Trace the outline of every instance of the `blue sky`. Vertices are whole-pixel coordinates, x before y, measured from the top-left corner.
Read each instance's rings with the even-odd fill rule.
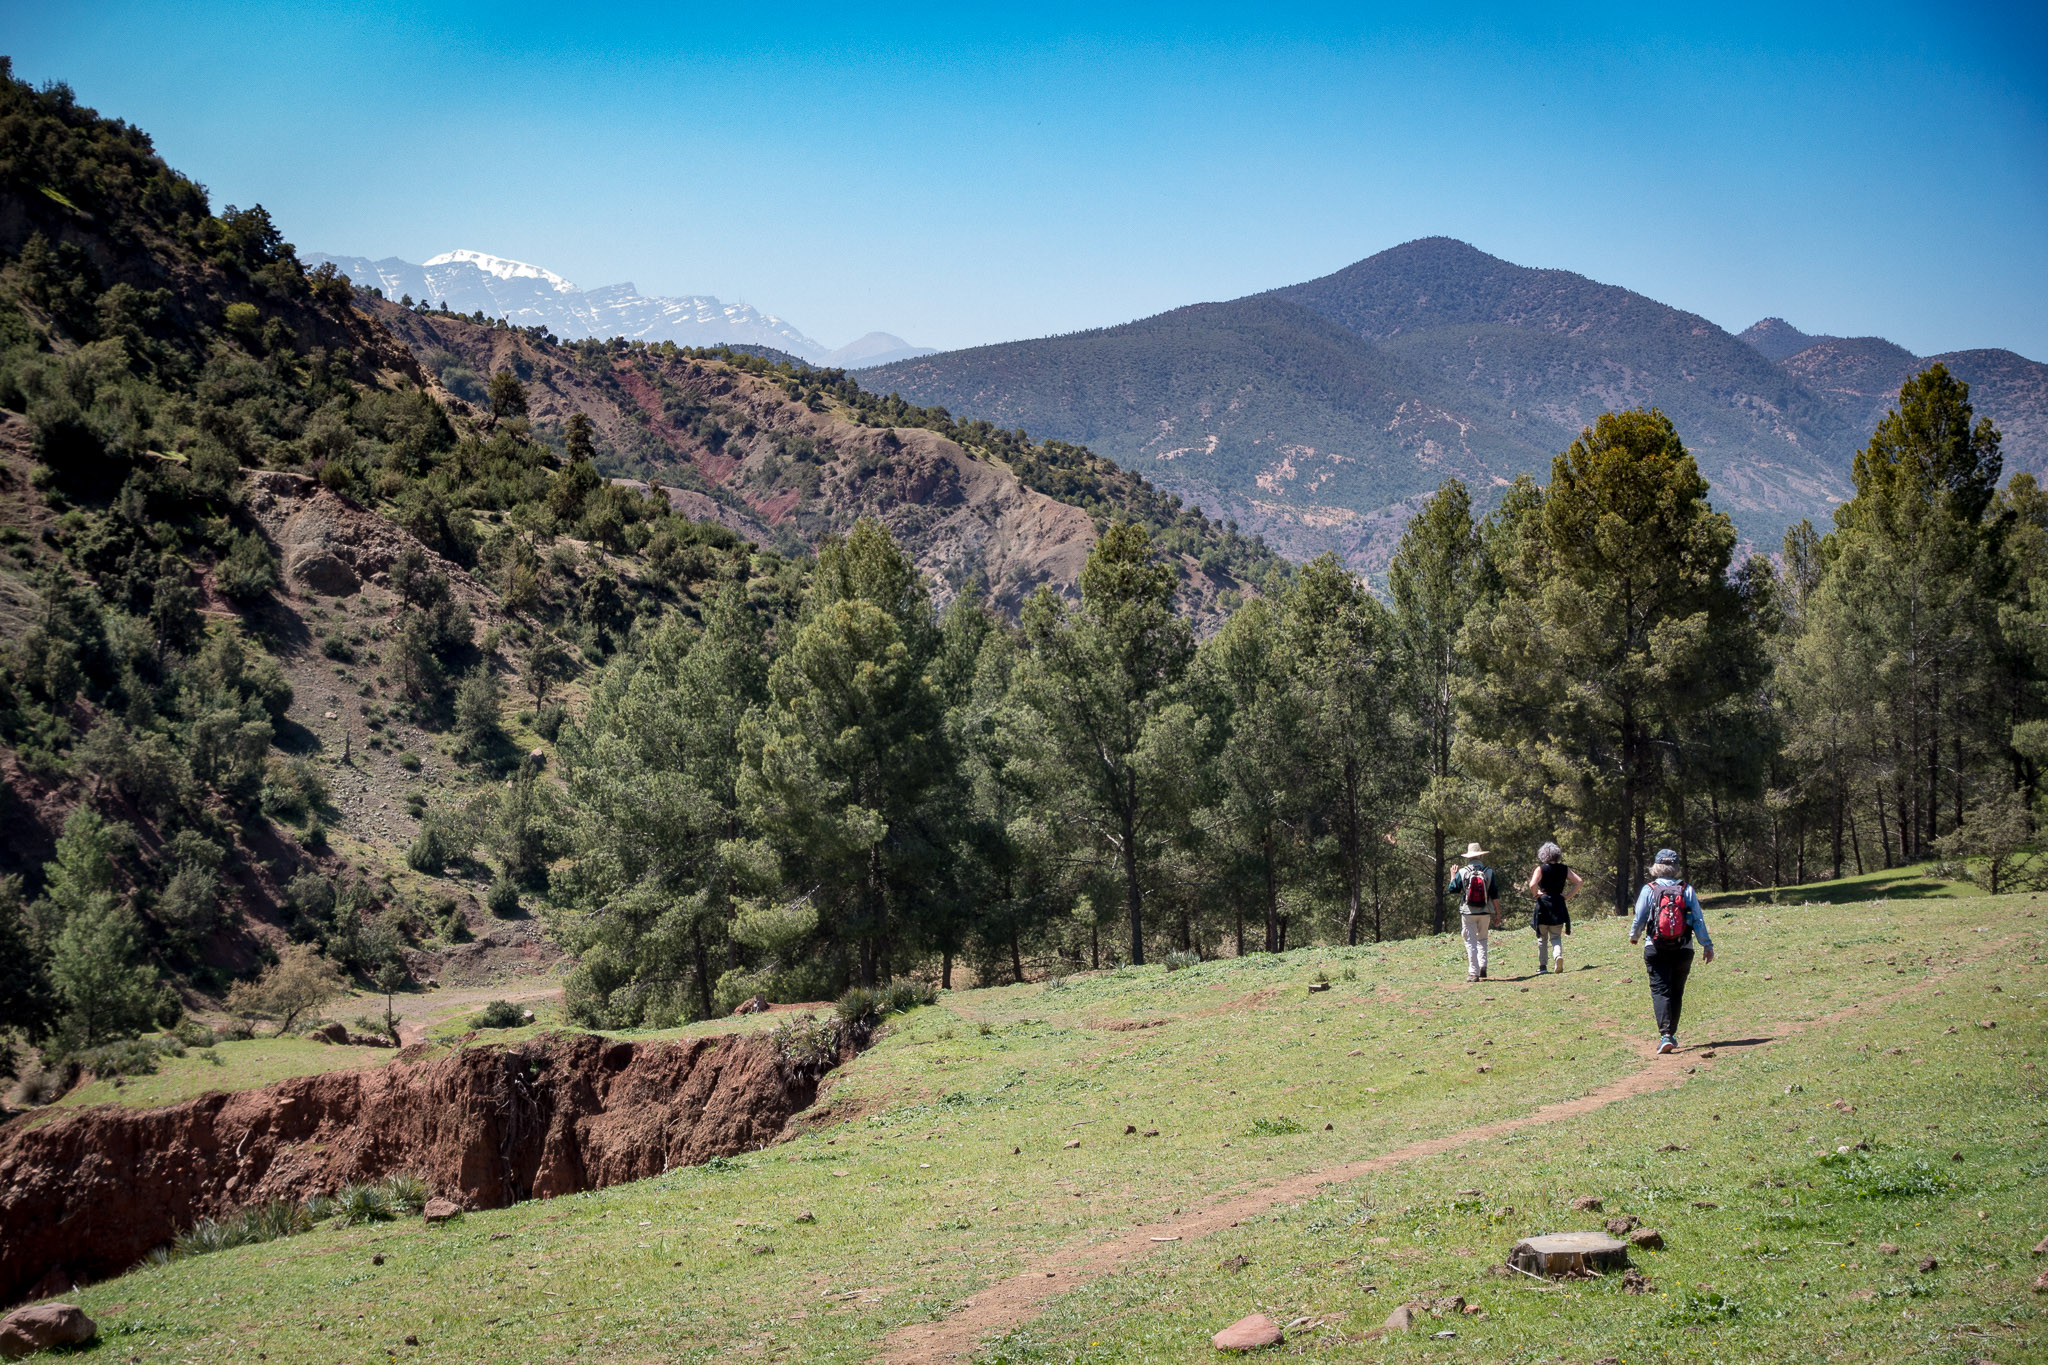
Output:
[[[0,46],[29,80],[66,79],[85,103],[144,127],[173,164],[210,187],[217,204],[264,202],[300,248],[414,259],[462,246],[538,262],[588,287],[628,279],[650,293],[706,292],[773,310],[829,345],[875,327],[946,347],[1095,326],[1310,278],[1418,235],[1454,235],[1518,263],[1569,268],[1696,311],[1733,330],[1775,313],[1810,331],[1886,335],[1920,353],[1997,344],[2048,360],[2048,23],[2031,6],[1722,6],[1511,9],[1350,6],[979,7],[737,5],[109,4],[0,1]]]

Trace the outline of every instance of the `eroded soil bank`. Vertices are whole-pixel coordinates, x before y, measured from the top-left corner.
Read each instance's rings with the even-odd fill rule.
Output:
[[[117,1275],[197,1221],[275,1198],[300,1199],[399,1172],[418,1172],[436,1193],[469,1208],[495,1207],[650,1177],[669,1169],[759,1148],[815,1098],[820,1073],[785,1063],[772,1040],[758,1035],[641,1043],[559,1034],[512,1047],[475,1046],[437,1057],[402,1055],[386,1067],[294,1078],[259,1090],[213,1094],[151,1111],[107,1105],[0,1133],[0,1304],[17,1301],[54,1268],[79,1281]]]

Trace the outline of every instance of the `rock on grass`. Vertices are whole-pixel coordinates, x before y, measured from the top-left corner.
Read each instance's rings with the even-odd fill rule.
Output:
[[[96,1323],[75,1305],[59,1302],[38,1304],[18,1309],[0,1320],[0,1358],[16,1359],[61,1346],[82,1344],[93,1340],[97,1332]]]
[[[1212,1339],[1213,1346],[1220,1351],[1242,1351],[1258,1349],[1279,1344],[1284,1340],[1281,1327],[1264,1313],[1254,1313],[1215,1333]]]

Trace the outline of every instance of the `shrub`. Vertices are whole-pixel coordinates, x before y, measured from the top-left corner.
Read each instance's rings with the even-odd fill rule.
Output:
[[[836,1020],[821,1020],[811,1013],[794,1018],[785,1018],[770,1035],[783,1061],[801,1069],[825,1069],[836,1063],[840,1050],[840,1027]]]
[[[519,890],[516,884],[502,871],[494,879],[487,892],[486,903],[491,914],[498,918],[510,918],[518,915],[520,908]]]
[[[1168,952],[1162,960],[1166,971],[1170,973],[1186,968],[1199,965],[1202,960],[1199,951],[1175,950]]]
[[[179,1023],[173,1030],[174,1035],[189,1048],[209,1048],[215,1046],[219,1040],[214,1030],[196,1020],[187,1019]]]
[[[355,658],[355,651],[347,639],[338,633],[328,633],[322,637],[320,644],[321,651],[327,658],[341,662],[353,662]]]
[[[441,929],[441,937],[449,943],[464,943],[472,940],[473,935],[459,905],[451,904],[442,922]]]
[[[305,758],[292,758],[271,765],[262,789],[261,801],[263,809],[273,816],[297,820],[324,805],[329,798],[327,786],[315,767]]]
[[[880,993],[870,988],[856,986],[848,989],[837,1002],[836,1013],[838,1019],[852,1029],[878,1020],[882,1013]]]
[[[408,849],[407,862],[414,870],[430,875],[440,875],[449,863],[462,861],[470,855],[474,840],[474,832],[457,813],[435,810],[422,817],[419,833]]]
[[[397,761],[401,767],[410,772],[417,772],[421,770],[422,763],[418,756],[409,751],[401,751],[397,756]]]
[[[418,1213],[430,1197],[430,1189],[425,1179],[415,1173],[401,1172],[388,1176],[383,1183],[389,1203],[394,1210],[401,1213]]]
[[[34,1108],[54,1103],[65,1095],[77,1083],[81,1070],[76,1060],[64,1059],[31,1070],[23,1079],[18,1092],[23,1102]]]
[[[157,1071],[161,1053],[155,1045],[138,1038],[131,1038],[108,1043],[75,1054],[79,1066],[100,1078],[152,1074]]]
[[[551,702],[540,707],[533,720],[533,730],[540,737],[550,743],[556,742],[567,719],[567,710],[563,704]]]
[[[885,1014],[906,1012],[914,1008],[935,1004],[937,1000],[937,990],[927,982],[906,978],[898,978],[888,983],[881,991],[881,1012]]]
[[[381,1184],[350,1183],[342,1187],[334,1197],[335,1216],[350,1225],[389,1220],[395,1216],[395,1210],[389,1193]]]
[[[525,1022],[523,1010],[507,1001],[498,1000],[487,1003],[472,1020],[472,1027],[494,1029],[508,1029],[522,1026]]]
[[[230,599],[241,602],[253,601],[272,589],[277,584],[277,561],[259,534],[243,531],[235,536],[227,553],[215,567],[215,581],[221,592]]]

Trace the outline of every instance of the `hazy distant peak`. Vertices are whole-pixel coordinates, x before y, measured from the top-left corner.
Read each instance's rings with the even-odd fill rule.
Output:
[[[500,279],[533,279],[545,282],[557,292],[575,292],[578,288],[572,282],[539,266],[468,249],[457,249],[430,258],[421,264],[427,267],[466,263]]]

